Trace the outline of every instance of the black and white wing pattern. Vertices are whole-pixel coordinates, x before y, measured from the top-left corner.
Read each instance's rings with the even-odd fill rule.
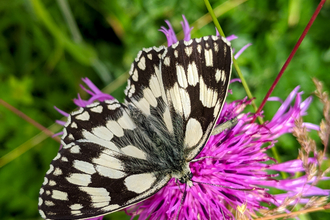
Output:
[[[46,174],[39,198],[39,208],[41,216],[46,219],[85,219],[111,213],[141,201],[151,196],[161,189],[173,177],[187,181],[184,177],[189,171],[189,163],[200,151],[208,139],[222,108],[227,92],[231,70],[231,49],[229,44],[224,38],[211,36],[201,38],[188,41],[181,41],[169,47],[154,47],[140,51],[131,68],[127,86],[125,103],[120,103],[116,100],[94,103],[75,112],[71,113],[65,126],[62,138],[62,147],[52,162]]]

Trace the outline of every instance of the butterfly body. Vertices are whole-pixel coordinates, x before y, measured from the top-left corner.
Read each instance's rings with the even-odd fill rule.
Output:
[[[109,100],[102,102],[96,102],[70,114],[63,131],[62,146],[46,174],[44,182],[39,194],[39,208],[41,216],[46,219],[84,219],[111,213],[139,202],[153,195],[166,185],[171,178],[175,178],[182,182],[192,186],[192,174],[188,165],[204,147],[218,118],[226,96],[231,72],[231,49],[229,44],[224,38],[211,36],[185,41],[180,41],[169,47],[150,48],[140,51],[131,68],[126,91],[126,98],[124,103],[120,103],[116,100]]]

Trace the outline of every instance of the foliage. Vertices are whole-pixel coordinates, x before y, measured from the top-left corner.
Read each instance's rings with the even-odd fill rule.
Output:
[[[70,0],[13,0],[1,2],[0,7],[0,90],[1,98],[43,125],[58,133],[59,126],[54,126],[54,120],[61,117],[53,108],[54,105],[69,113],[74,107],[72,100],[78,92],[87,98],[87,94],[79,87],[82,77],[89,77],[99,88],[103,87],[119,100],[123,100],[126,75],[135,56],[141,48],[162,45],[166,39],[158,29],[165,24],[164,19],[170,20],[176,30],[181,30],[180,23],[183,13],[194,27],[192,37],[199,37],[216,33],[214,26],[209,17],[203,17],[207,12],[203,1],[192,0],[186,1],[170,0],[166,1],[158,0],[119,0]],[[211,1],[212,6],[219,12],[217,16],[226,35],[236,34],[239,38],[232,43],[234,47],[239,48],[248,43],[253,43],[238,60],[241,69],[259,105],[310,18],[319,1],[284,0],[272,1],[257,0],[253,1],[240,0],[224,1]],[[2,106],[0,106],[0,118],[1,122],[0,139],[0,219],[40,219],[37,209],[38,192],[50,162],[57,152],[59,144],[52,139],[48,138],[37,129]],[[324,82],[325,88],[330,88],[330,42],[329,33],[330,3],[328,0],[274,92],[273,96],[285,98],[294,87],[300,84],[305,93],[305,98],[315,90],[311,77],[315,77]],[[277,146],[283,160],[295,158],[298,153],[296,140],[289,135],[281,138]],[[305,121],[319,124],[322,116],[322,105],[315,99],[309,110],[309,115],[305,117]],[[241,99],[246,95],[240,84],[236,83],[230,87],[235,91],[233,95],[229,96],[230,100]],[[275,103],[267,103],[264,109],[267,121],[275,112]],[[123,219],[124,213],[114,213],[105,219]],[[3,164],[7,154],[15,152],[7,164]],[[304,218],[320,218],[324,213],[316,213]],[[320,185],[329,189],[330,182]],[[193,23],[198,20],[197,26]]]

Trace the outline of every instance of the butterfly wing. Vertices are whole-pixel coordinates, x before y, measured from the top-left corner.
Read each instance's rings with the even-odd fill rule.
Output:
[[[157,163],[148,160],[147,149],[153,142],[136,125],[127,113],[127,107],[115,101],[107,101],[100,103],[96,103],[71,114],[65,127],[62,139],[62,147],[57,155],[53,160],[45,177],[43,185],[40,191],[39,206],[42,217],[49,219],[82,219],[97,216],[116,211],[149,197],[165,185],[171,177],[164,173]],[[142,142],[144,148],[139,148]]]
[[[184,158],[188,161],[192,160],[201,150],[207,141],[214,126],[218,118],[226,97],[231,73],[232,54],[230,44],[226,39],[214,36],[207,36],[202,38],[177,43],[166,49],[162,58],[162,65],[161,70],[164,87],[168,101],[171,114],[171,118],[176,118],[176,121],[180,121],[179,126],[174,130],[178,133],[183,133],[183,138]]]
[[[39,208],[41,216],[48,219],[81,219],[98,216],[116,211],[148,198],[164,186],[170,180],[172,171],[181,168],[178,162],[185,158],[188,162],[195,157],[205,144],[220,113],[226,93],[230,76],[231,50],[227,43],[222,38],[208,37],[185,42],[181,41],[168,48],[161,47],[142,50],[137,57],[132,65],[126,91],[125,105],[115,100],[93,104],[69,115],[62,139],[62,148],[51,164],[40,191]]]

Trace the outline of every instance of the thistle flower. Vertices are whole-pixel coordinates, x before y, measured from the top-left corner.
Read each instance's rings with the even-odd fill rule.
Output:
[[[311,177],[307,166],[319,166],[320,161],[315,157],[307,158],[307,162],[298,159],[282,163],[278,163],[266,154],[268,150],[274,146],[277,138],[286,133],[293,133],[296,120],[307,114],[307,110],[312,100],[311,96],[302,101],[302,92],[298,92],[301,87],[297,86],[283,102],[277,97],[272,98],[268,101],[281,101],[281,105],[271,120],[261,125],[253,122],[255,115],[243,112],[245,108],[251,101],[246,98],[225,104],[219,118],[218,124],[237,117],[238,122],[233,128],[211,137],[194,162],[190,162],[190,169],[193,174],[192,180],[194,184],[191,188],[178,183],[173,179],[156,194],[148,199],[130,207],[124,210],[130,215],[135,216],[139,215],[139,219],[147,219],[150,215],[150,219],[187,219],[234,219],[240,216],[251,218],[261,211],[264,215],[266,208],[261,203],[276,205],[278,212],[289,212],[286,207],[297,203],[306,204],[311,201],[310,196],[327,196],[330,191],[321,189],[315,186],[315,177]],[[88,100],[82,100],[79,95],[74,101],[77,106],[84,107],[93,102],[114,99],[110,95],[102,93],[88,78],[82,79],[89,89],[83,88],[92,97]],[[166,21],[170,29],[161,26],[160,30],[167,36],[168,46],[178,41],[170,23]],[[190,27],[184,16],[182,24],[186,39],[190,40]],[[267,171],[281,171],[291,174],[290,178],[282,179],[276,174],[271,174]],[[304,122],[302,126],[306,129],[320,130],[318,126]],[[268,188],[274,188],[284,191],[279,194],[272,194]],[[295,177],[296,172],[305,172],[306,174],[299,177]],[[235,54],[239,56],[248,45]],[[183,190],[186,190],[186,198],[182,200]],[[230,40],[236,37],[231,35]],[[65,117],[67,113],[61,112]]]

